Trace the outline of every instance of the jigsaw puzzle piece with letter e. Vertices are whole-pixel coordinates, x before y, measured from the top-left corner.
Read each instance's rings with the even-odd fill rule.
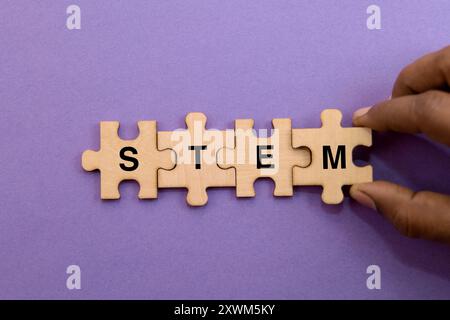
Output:
[[[342,114],[338,109],[326,109],[321,114],[322,128],[294,129],[292,131],[294,148],[301,147],[308,147],[311,151],[311,165],[305,168],[294,167],[294,185],[298,186],[309,185],[319,185],[323,187],[322,198],[323,202],[330,204],[340,204],[343,200],[342,186],[368,182],[372,182],[372,167],[368,165],[361,167],[354,165],[352,157],[353,148],[359,145],[367,146],[371,146],[372,142],[372,136],[371,129],[355,127],[351,128],[345,128],[341,127]]]
[[[100,124],[100,151],[87,150],[82,153],[82,166],[85,171],[100,170],[101,179],[101,199],[120,199],[119,186],[120,182],[124,180],[134,180],[138,182],[140,187],[139,196],[140,199],[148,199],[157,198],[157,173],[159,168],[169,170],[174,168],[172,150],[159,150],[157,147],[157,134],[156,121],[138,121],[139,135],[135,140],[123,140],[118,137],[119,122],[115,121],[102,121]]]
[[[292,131],[290,119],[272,119],[273,128],[271,136],[267,137],[260,137],[256,136],[253,128],[254,124],[253,119],[239,119],[235,121],[235,149],[223,149],[218,152],[218,162],[220,167],[225,169],[230,168],[234,168],[236,172],[236,193],[237,197],[255,197],[254,183],[257,179],[263,177],[270,178],[275,182],[274,196],[293,196],[293,170],[294,166],[304,167],[309,165],[310,161],[310,151],[306,148],[293,149],[292,144]]]
[[[224,147],[234,147],[234,130],[206,130],[206,125],[207,117],[202,113],[194,112],[187,115],[185,119],[187,130],[164,131],[158,131],[158,145],[160,149],[170,148],[174,150],[176,154],[176,160],[177,166],[172,171],[167,171],[161,170],[158,174],[158,188],[187,188],[188,191],[186,199],[188,204],[192,206],[201,206],[206,204],[208,200],[206,189],[210,187],[230,187],[235,186],[235,179],[234,170],[222,170],[217,164],[217,151]]]

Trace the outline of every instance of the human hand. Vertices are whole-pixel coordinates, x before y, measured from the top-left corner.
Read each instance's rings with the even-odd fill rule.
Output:
[[[450,46],[439,51],[426,55],[405,68],[399,75],[394,86],[391,100],[382,102],[370,107],[357,110],[353,116],[353,125],[368,127],[378,131],[394,131],[408,133],[423,133],[432,139],[450,147]],[[362,204],[377,210],[395,225],[399,231],[408,236],[440,241],[450,243],[450,196],[426,191],[415,192],[407,188],[385,181],[374,181],[376,182],[353,185],[350,190],[351,197]]]

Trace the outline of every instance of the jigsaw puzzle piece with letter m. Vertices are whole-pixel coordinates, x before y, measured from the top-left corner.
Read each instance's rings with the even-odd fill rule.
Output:
[[[86,150],[82,157],[82,165],[85,170],[90,171],[97,169],[101,171],[101,199],[116,199],[120,197],[118,186],[122,180],[136,180],[140,186],[139,199],[157,198],[157,188],[184,188],[188,189],[187,202],[193,206],[201,206],[206,204],[208,199],[206,189],[210,187],[236,187],[237,197],[255,197],[253,185],[257,178],[271,178],[275,183],[274,196],[293,196],[293,186],[318,185],[323,187],[322,200],[329,204],[337,204],[343,201],[342,186],[372,181],[372,166],[358,167],[353,164],[352,154],[353,148],[359,145],[371,146],[371,130],[367,128],[341,128],[342,113],[334,108],[322,111],[322,128],[291,129],[291,119],[273,119],[273,133],[268,137],[260,137],[254,134],[253,120],[249,119],[236,120],[235,130],[206,130],[206,116],[201,113],[189,113],[186,117],[187,129],[156,132],[156,121],[142,121],[138,123],[141,134],[134,140],[123,140],[118,137],[119,122],[100,122],[101,139],[99,151]]]
[[[343,200],[342,186],[373,181],[372,172],[372,166],[368,165],[361,167],[354,165],[352,155],[353,149],[358,146],[372,146],[372,129],[355,127],[351,128],[345,128],[341,127],[342,114],[338,109],[326,109],[321,114],[322,127],[309,129],[293,129],[292,134],[293,148],[304,147],[308,147],[311,151],[311,165],[305,168],[294,167],[293,180],[295,186],[310,186],[318,185],[323,187],[322,198],[323,202],[330,204],[340,204]]]

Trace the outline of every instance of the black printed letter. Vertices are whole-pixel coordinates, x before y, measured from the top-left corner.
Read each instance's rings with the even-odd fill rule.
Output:
[[[133,163],[133,165],[128,167],[123,163],[120,163],[120,168],[124,170],[125,171],[133,171],[137,169],[139,164],[138,160],[136,158],[125,155],[125,153],[129,151],[130,152],[133,154],[137,154],[138,153],[136,149],[132,147],[125,147],[120,150],[120,158],[124,160],[129,161]]]
[[[201,155],[200,151],[202,150],[206,150],[207,148],[207,146],[189,146],[189,150],[194,150],[195,152],[195,169],[201,169]]]
[[[332,153],[331,146],[327,145],[323,146],[323,167],[324,169],[328,169],[328,160],[330,160],[331,165],[332,169],[337,169],[340,161],[341,159],[341,169],[345,169],[346,167],[346,158],[345,145],[339,145],[337,148],[336,157],[334,158]]]
[[[262,150],[272,150],[274,146],[270,145],[257,145],[257,169],[266,168],[274,168],[274,164],[263,164],[261,161],[261,159],[272,158],[272,154],[264,154],[263,155]]]

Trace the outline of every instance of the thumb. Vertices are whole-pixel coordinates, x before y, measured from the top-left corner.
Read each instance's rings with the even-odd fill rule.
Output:
[[[416,237],[450,243],[450,197],[445,195],[426,191],[414,192],[407,188],[385,181],[374,181],[376,182],[353,185],[350,190],[351,197],[360,203],[379,211],[384,216],[403,234],[410,237]]]

